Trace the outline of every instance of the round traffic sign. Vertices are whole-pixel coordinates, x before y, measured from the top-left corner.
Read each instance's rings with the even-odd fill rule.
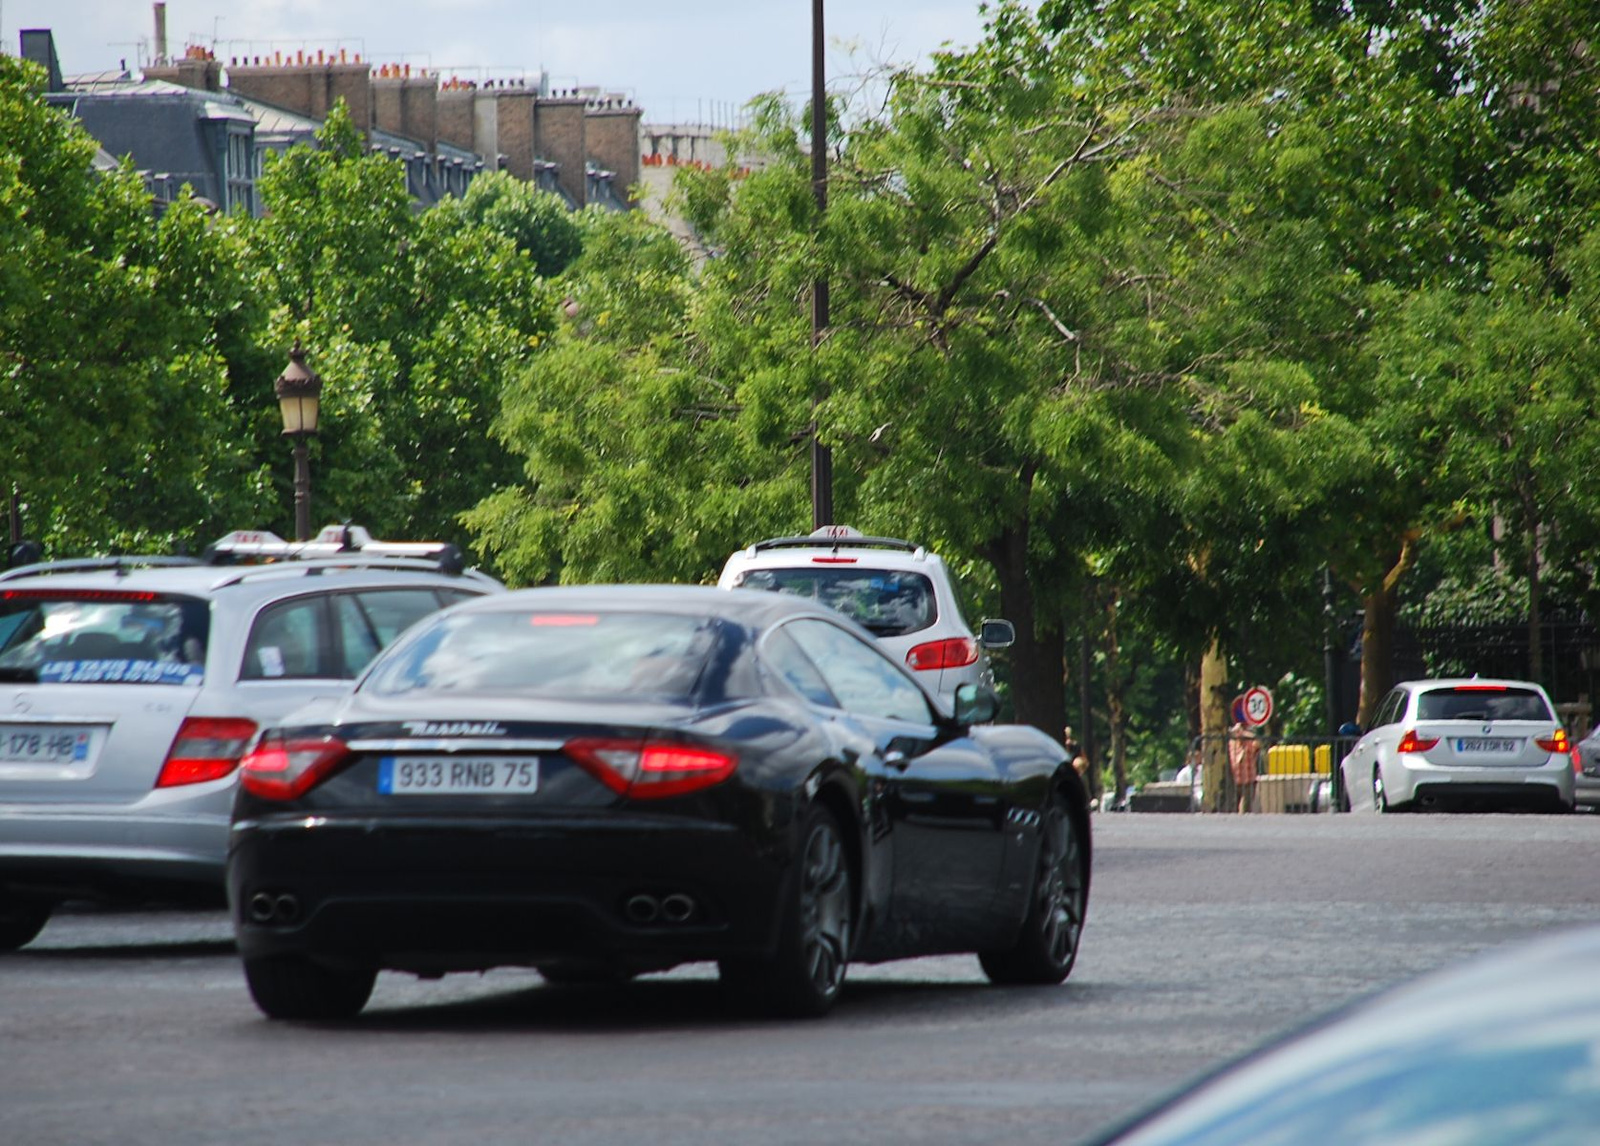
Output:
[[[1259,727],[1264,725],[1270,720],[1273,710],[1273,699],[1269,690],[1262,686],[1254,686],[1245,693],[1241,707],[1244,722],[1251,727]]]

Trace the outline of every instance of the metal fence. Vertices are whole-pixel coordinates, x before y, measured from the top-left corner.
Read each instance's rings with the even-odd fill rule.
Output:
[[[1355,738],[1253,735],[1229,734],[1193,738],[1184,765],[1175,780],[1146,785],[1129,797],[1128,808],[1134,811],[1257,813],[1324,813],[1343,807],[1338,764],[1353,744]]]

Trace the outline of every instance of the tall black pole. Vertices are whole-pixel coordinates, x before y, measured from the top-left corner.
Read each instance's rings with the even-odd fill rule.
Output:
[[[818,215],[817,223],[819,232],[827,206],[827,112],[825,86],[824,32],[824,0],[812,0],[813,19],[811,156],[813,189]],[[811,473],[813,530],[833,523],[832,471],[831,450],[820,441],[815,409],[826,390],[820,382],[813,398],[813,418],[811,426]],[[812,346],[814,354],[820,345],[829,322],[828,282],[820,272],[814,282],[812,301]]]
[[[1325,702],[1328,734],[1331,738],[1329,746],[1330,796],[1332,808],[1336,810],[1343,806],[1343,780],[1340,764],[1344,748],[1338,739],[1342,704],[1340,692],[1342,658],[1338,648],[1334,582],[1330,567],[1325,566],[1323,580]]]
[[[1324,567],[1323,587],[1325,706],[1327,727],[1329,736],[1336,736],[1340,723],[1339,714],[1342,706],[1339,691],[1340,680],[1338,647],[1336,641],[1335,590],[1330,567]]]
[[[296,539],[303,542],[311,539],[311,516],[310,511],[311,481],[306,434],[295,435],[293,446],[294,474],[293,495]]]

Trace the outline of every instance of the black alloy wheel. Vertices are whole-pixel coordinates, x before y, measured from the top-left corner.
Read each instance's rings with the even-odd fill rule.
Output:
[[[292,1020],[335,1020],[353,1017],[366,1005],[375,984],[376,970],[370,968],[352,969],[326,967],[301,956],[271,956],[244,959],[244,969],[249,990],[258,1007],[268,1018]]]
[[[724,960],[720,965],[722,979],[737,995],[756,1000],[778,1015],[793,1017],[816,1017],[827,1013],[838,996],[846,974],[852,938],[853,914],[852,874],[839,823],[827,809],[813,805],[802,830],[803,843],[785,910],[778,953],[772,960]]]
[[[52,914],[53,904],[47,901],[24,897],[16,897],[0,892],[0,951],[14,951],[30,943],[42,930]]]
[[[1088,881],[1086,857],[1076,824],[1058,794],[1044,814],[1029,910],[1013,948],[980,953],[980,962],[989,979],[998,985],[1053,985],[1066,979],[1075,963],[1086,913]]]

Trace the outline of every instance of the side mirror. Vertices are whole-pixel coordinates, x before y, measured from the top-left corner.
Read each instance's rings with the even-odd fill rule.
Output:
[[[991,723],[998,712],[998,700],[992,691],[970,682],[959,685],[955,691],[953,709],[955,722],[963,726]]]
[[[1015,627],[1010,621],[1002,619],[984,619],[981,624],[979,642],[984,647],[990,649],[1002,649],[1011,647],[1015,641]]]
[[[1341,737],[1358,737],[1363,734],[1359,725],[1353,722],[1346,722],[1338,727],[1338,735]]]

